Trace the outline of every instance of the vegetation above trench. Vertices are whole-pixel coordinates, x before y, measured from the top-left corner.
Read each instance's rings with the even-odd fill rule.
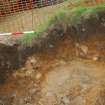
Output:
[[[41,37],[44,33],[45,32],[50,28],[56,24],[62,23],[60,24],[63,24],[66,28],[69,24],[69,26],[72,26],[76,28],[79,23],[80,25],[82,18],[82,17],[87,19],[88,18],[95,17],[93,18],[98,18],[98,13],[102,11],[102,12],[105,11],[105,4],[96,4],[98,5],[91,6],[87,6],[81,5],[77,7],[72,7],[74,8],[68,7],[70,6],[63,7],[57,11],[54,15],[47,20],[48,21],[44,23],[39,26],[35,32],[36,33],[31,34],[27,34],[19,38],[18,41],[20,41],[22,43],[26,43],[26,42],[31,40],[37,37]],[[64,2],[69,4],[71,0],[64,0],[66,1]]]

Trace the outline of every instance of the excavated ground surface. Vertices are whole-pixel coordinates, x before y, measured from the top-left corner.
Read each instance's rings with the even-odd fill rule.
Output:
[[[61,23],[48,30],[48,36],[41,39],[36,40],[36,39],[30,42],[26,46],[20,46],[20,49],[17,49],[18,44],[14,44],[9,46],[1,44],[0,51],[0,59],[3,63],[0,66],[0,105],[105,105],[105,48],[105,17],[104,12],[100,12],[102,13],[98,13],[98,18],[93,18],[82,20],[82,24],[79,24],[77,29],[74,27],[67,27],[66,32],[64,32],[65,27]]]
[[[73,44],[72,40],[68,37],[63,38],[62,40],[57,43],[56,47],[50,49],[45,52],[37,53],[30,57],[28,59],[25,65],[25,66],[18,70],[17,70],[6,79],[5,82],[0,85],[0,105],[104,105],[105,103],[105,84],[104,86],[105,80],[105,41],[104,37],[100,37],[100,38],[93,35],[94,37],[80,44]]]

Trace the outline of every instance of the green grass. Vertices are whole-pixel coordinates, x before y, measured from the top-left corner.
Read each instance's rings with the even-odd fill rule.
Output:
[[[54,19],[56,18],[51,17],[53,18],[49,19],[48,20],[46,23],[40,24],[35,32],[31,34],[26,34],[18,39],[22,42],[25,42],[29,40],[33,40],[31,39],[34,38],[38,37],[43,34],[44,31],[49,27],[51,27],[49,26],[53,24],[55,20]]]
[[[29,40],[31,40],[36,37],[43,35],[43,34],[48,28],[49,27],[53,24],[61,22],[64,22],[62,23],[69,25],[67,24],[72,25],[76,27],[78,23],[79,24],[81,22],[81,18],[82,16],[87,17],[87,15],[90,16],[97,16],[97,12],[105,10],[105,4],[99,4],[101,5],[96,5],[92,7],[88,7],[82,6],[72,8],[72,9],[68,7],[64,8],[62,6],[62,9],[61,9],[54,14],[49,20],[48,18],[48,21],[44,23],[39,26],[34,34],[28,34],[20,38],[19,40],[23,42],[25,41],[25,42]],[[68,3],[69,0],[67,0]]]

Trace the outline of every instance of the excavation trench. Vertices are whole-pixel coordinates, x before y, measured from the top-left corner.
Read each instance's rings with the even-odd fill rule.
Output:
[[[0,63],[0,82],[1,80],[0,89],[0,105],[4,104],[5,105],[105,105],[105,84],[104,86],[105,79],[105,21],[104,23],[105,17],[105,12],[99,12],[98,17],[93,17],[82,19],[80,24],[77,24],[77,27],[71,26],[67,26],[65,31],[65,27],[61,23],[57,23],[50,28],[44,33],[43,37],[38,38],[28,42],[24,45],[16,42],[17,41],[10,40],[11,44],[9,46],[5,43],[0,44],[0,61],[3,63]]]

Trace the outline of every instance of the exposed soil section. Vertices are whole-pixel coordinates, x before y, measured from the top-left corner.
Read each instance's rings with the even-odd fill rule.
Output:
[[[62,8],[63,7],[67,6],[67,3],[59,3],[61,4],[57,3],[59,4],[54,5],[41,8],[37,8],[29,10],[17,12],[15,11],[17,13],[11,14],[6,14],[8,15],[4,17],[0,17],[0,31],[1,33],[6,32],[21,32],[33,30],[36,31],[36,30],[39,26],[40,25],[45,23],[49,20],[47,19],[50,18],[56,13],[56,10],[58,10]]]
[[[94,38],[86,45],[84,45],[84,49],[88,47],[88,51],[86,52],[93,52],[89,59],[86,55],[84,56],[83,54],[82,58],[77,56],[73,57],[74,53],[74,51],[72,51],[73,47],[72,45],[71,47],[72,41],[67,37],[57,44],[58,45],[55,49],[47,51],[50,53],[45,52],[47,53],[42,52],[42,53],[35,54],[31,57],[29,57],[25,65],[25,66],[20,69],[17,70],[8,77],[5,81],[5,82],[0,85],[0,99],[1,104],[8,105],[38,105],[103,105],[105,104],[104,99],[105,101],[105,88],[104,84],[105,80],[105,67],[104,58],[102,54],[103,59],[99,59],[96,57],[100,57],[102,53],[100,52],[101,54],[97,56],[97,51],[98,51],[94,46],[98,44],[100,42],[104,43],[104,40],[97,40]],[[79,52],[79,53],[84,54],[84,53],[81,48]]]
[[[61,24],[56,24],[46,32],[43,37],[34,40],[25,44],[26,46],[15,43],[13,43],[12,47],[9,46],[7,47],[3,44],[0,51],[0,56],[4,58],[0,61],[7,61],[11,64],[10,68],[7,68],[7,63],[4,62],[5,66],[0,65],[2,67],[0,70],[2,75],[0,78],[2,81],[6,77],[4,81],[0,84],[0,105],[104,105],[105,103],[105,60],[105,27],[104,23],[105,17],[104,12],[98,12],[98,18],[93,17],[85,19],[83,18],[80,24],[76,25],[79,27],[75,28],[74,26],[68,26],[65,31],[65,27]],[[10,53],[4,53],[5,51],[7,52],[15,48],[16,46],[16,50]],[[19,60],[16,62],[14,62],[14,59]],[[12,73],[6,72],[10,70]],[[13,59],[9,59],[12,57],[13,55]],[[15,56],[14,58],[13,53]]]

